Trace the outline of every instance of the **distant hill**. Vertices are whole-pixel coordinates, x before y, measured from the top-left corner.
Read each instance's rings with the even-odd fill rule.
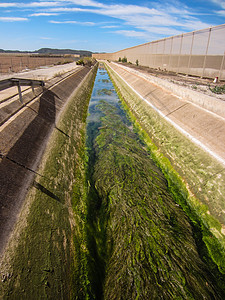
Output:
[[[38,54],[36,53],[43,54],[78,54],[81,56],[91,56],[93,52],[85,50],[81,50],[63,49],[57,49],[45,48],[41,48],[41,49],[33,51],[28,51],[10,50],[6,50],[0,49],[0,53],[25,53]]]
[[[91,56],[92,54],[92,52],[91,51],[81,50],[64,49],[56,49],[46,48],[42,48],[36,51],[35,52],[35,53],[46,54],[78,54],[82,56]]]
[[[26,51],[12,50],[6,50],[0,49],[0,53],[35,53],[33,52]]]

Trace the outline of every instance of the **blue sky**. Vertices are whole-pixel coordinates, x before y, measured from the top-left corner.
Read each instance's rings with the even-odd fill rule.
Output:
[[[137,1],[129,0],[102,0],[98,1],[90,0],[37,0],[31,1],[27,0],[21,1],[16,0],[8,1],[0,0],[0,49],[23,50],[28,50],[32,51],[43,47],[56,48],[65,48],[89,50],[95,52],[114,52],[129,47],[170,36],[218,25],[225,23],[225,1],[219,0],[204,0],[194,1],[180,0],[168,1],[164,0],[154,1],[149,1],[141,0]]]

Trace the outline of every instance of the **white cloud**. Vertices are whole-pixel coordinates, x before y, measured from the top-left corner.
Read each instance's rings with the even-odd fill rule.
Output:
[[[48,2],[37,2],[25,3],[21,3],[21,6],[28,7],[49,7],[61,5],[61,3],[56,1],[50,2],[50,1]]]
[[[127,37],[134,37],[144,39],[147,41],[154,40],[156,40],[160,38],[159,36],[163,36],[163,37],[167,35],[169,36],[181,34],[183,32],[174,29],[170,29],[166,27],[149,27],[148,30],[143,31],[127,30],[117,30],[112,33],[114,33],[126,36]]]
[[[58,21],[50,20],[49,23],[56,24],[74,24],[78,22],[74,21]]]
[[[28,21],[28,19],[27,18],[13,17],[0,17],[0,21],[5,22],[13,22],[24,21]]]
[[[61,5],[61,2],[55,1],[50,1],[45,2],[40,1],[42,2],[35,2],[25,3],[21,2],[17,3],[16,2],[10,3],[0,3],[0,7],[8,8],[11,7],[17,7],[21,8],[28,7],[50,7],[57,6]]]
[[[168,27],[173,26],[178,26],[179,24],[177,20],[178,19],[172,18],[172,17],[168,15],[162,16],[154,16],[148,17],[150,16],[136,15],[132,15],[128,17],[130,18],[124,17],[122,17],[125,22],[126,20],[126,24],[128,24],[137,27],[147,27],[152,25],[153,26],[161,26],[165,23]]]
[[[90,0],[58,0],[62,2],[67,2],[81,6],[99,7],[104,7],[105,5],[99,2],[94,1]]]
[[[79,24],[87,26],[92,26],[97,25],[93,22],[79,22]]]
[[[141,38],[139,37],[144,38],[142,37],[146,38],[147,34],[146,36],[146,33],[142,32],[139,32],[134,30],[118,30],[113,32],[119,34],[129,37],[137,37]]]
[[[50,9],[50,11],[57,12],[67,12],[78,11],[87,12],[104,15],[111,17],[119,18],[122,16],[129,16],[135,14],[135,15],[140,14],[153,16],[151,15],[165,15],[165,13],[154,9],[150,9],[146,7],[144,7],[133,5],[124,5],[120,4],[122,5],[105,5],[101,8],[96,9],[90,8],[76,8],[70,7],[72,8],[63,7],[59,7]]]
[[[167,5],[164,7],[157,5],[157,9],[155,8],[150,8],[142,6],[134,5],[125,5],[121,4],[113,5],[109,5],[97,6],[98,2],[94,2],[93,7],[94,5],[98,8],[71,8],[65,7],[63,8],[59,7],[50,9],[51,11],[56,12],[87,12],[95,14],[98,14],[118,19],[125,21],[125,25],[133,26],[135,28],[140,29],[145,31],[149,31],[148,26],[160,26],[164,25],[165,28],[168,27],[168,30],[164,32],[168,36],[170,31],[175,33],[178,32],[189,31],[196,30],[208,27],[212,25],[200,21],[197,17],[192,16],[192,12],[188,11],[186,6],[180,9],[176,1],[177,6]],[[86,1],[86,0],[83,0],[83,6]],[[90,4],[92,1],[87,0]],[[176,29],[172,28],[170,27],[176,27]],[[177,27],[181,27],[178,30]]]
[[[225,10],[219,10],[221,11],[217,11],[216,13],[221,16],[225,16]]]
[[[153,26],[151,27],[145,28],[146,31],[152,33],[159,35],[170,36],[182,34],[182,31],[181,30],[173,29],[175,28],[165,27],[159,27],[155,26],[154,28]]]
[[[224,9],[225,9],[225,1],[223,0],[212,0],[210,1],[216,4]]]
[[[92,0],[69,0],[41,1],[28,2],[24,2],[0,3],[0,7],[38,8],[38,10],[29,15],[33,17],[44,16],[56,16],[62,13],[74,13],[79,12],[95,14],[117,19],[120,26],[126,26],[129,30],[118,30],[114,32],[126,36],[141,37],[149,40],[149,37],[162,35],[166,36],[179,34],[183,32],[191,31],[206,28],[213,25],[201,21],[196,12],[193,8],[189,8],[178,0],[172,0],[169,2],[153,2],[147,1],[146,6],[129,4],[108,4],[107,0],[103,3]],[[103,28],[115,28],[119,25],[110,24],[103,27],[101,23],[69,21],[56,20],[49,21],[49,23],[56,24],[75,24],[89,26],[97,25]],[[207,0],[217,4],[225,8],[225,1],[217,0]],[[215,13],[218,15],[224,16],[224,10]]]
[[[116,25],[104,25],[106,26],[101,26],[101,28],[110,28],[108,29],[113,28],[118,28],[120,26]]]
[[[95,12],[95,10],[86,9],[80,8],[70,8],[60,7],[58,8],[52,8],[48,9],[48,11],[53,12],[63,12],[61,13],[66,12],[89,12],[87,11]]]
[[[181,22],[180,27],[182,27],[189,31],[193,31],[207,28],[212,26],[212,25],[207,23],[201,22],[202,21],[195,19],[191,19],[193,20],[188,20],[182,24]]]
[[[155,9],[148,9],[150,8],[134,5],[124,5],[121,4],[117,5],[108,5],[106,8],[106,6],[102,9],[95,10],[97,13],[113,17],[123,16],[123,17],[132,15],[136,15],[139,14],[152,16],[153,15],[164,15],[164,13]]]
[[[0,3],[0,7],[6,8],[11,7],[16,7],[16,3]]]
[[[34,13],[32,14],[28,15],[30,16],[55,16],[59,14],[56,13]]]
[[[93,22],[86,22],[70,21],[58,21],[50,20],[49,23],[56,24],[77,24],[85,26],[93,26],[96,24]]]

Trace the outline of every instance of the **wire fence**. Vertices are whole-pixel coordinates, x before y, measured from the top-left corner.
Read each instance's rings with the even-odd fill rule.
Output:
[[[0,54],[0,74],[19,72],[30,69],[34,69],[43,66],[62,64],[69,62],[75,61],[79,58],[74,57],[54,56],[37,56],[25,55],[5,54]]]
[[[221,80],[225,80],[225,24],[201,30],[174,36],[160,40],[151,42],[130,48],[125,49],[114,53],[94,54],[94,57],[98,59],[107,59],[117,61],[120,59],[127,58],[127,61],[133,63],[137,63],[141,65],[168,71],[172,71],[176,73],[180,73],[202,77],[211,78],[217,77]]]

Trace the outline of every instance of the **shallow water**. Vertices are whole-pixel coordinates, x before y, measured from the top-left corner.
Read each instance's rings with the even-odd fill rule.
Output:
[[[118,106],[119,99],[117,94],[111,81],[105,69],[98,69],[92,94],[91,99],[89,105],[87,123],[100,121],[100,118],[102,114],[100,110],[96,107],[102,99],[113,105]],[[111,91],[108,94],[107,91]]]

